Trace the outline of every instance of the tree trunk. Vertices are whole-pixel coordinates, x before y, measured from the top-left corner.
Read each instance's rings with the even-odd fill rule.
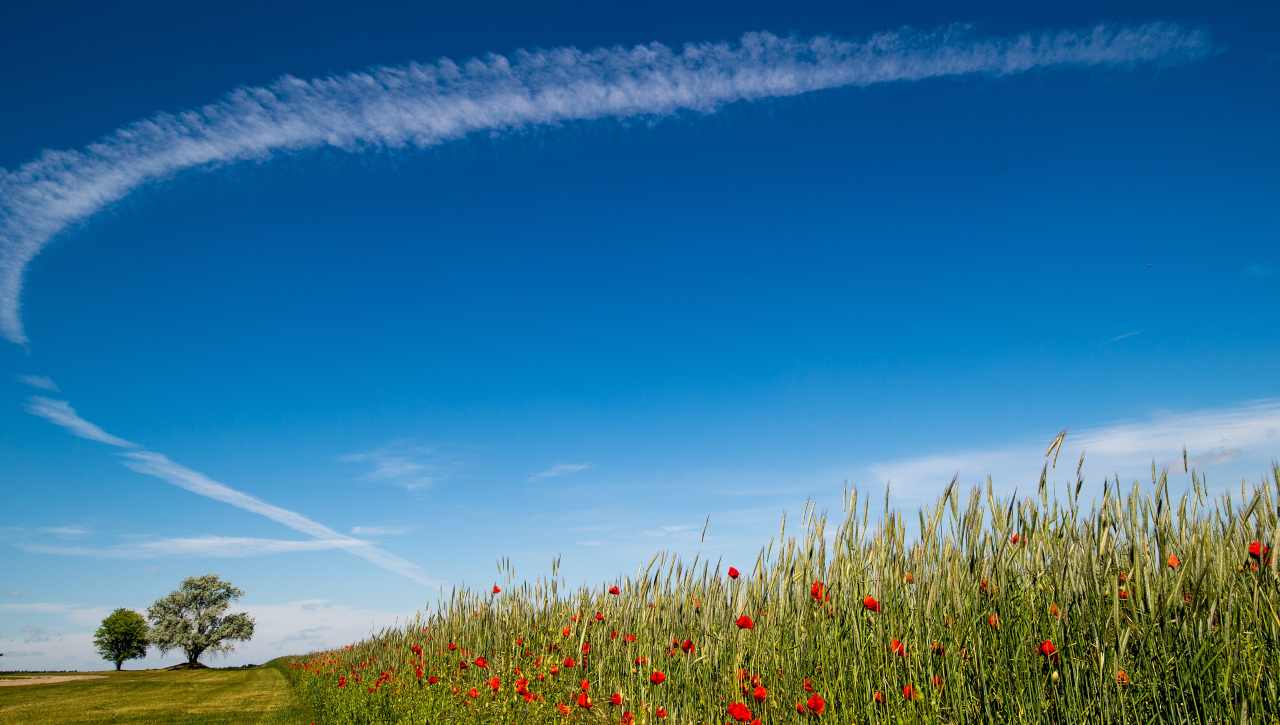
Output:
[[[122,669],[122,660],[120,661],[116,661],[115,666],[116,664],[116,671],[121,671]]]
[[[187,650],[188,662],[189,666],[194,666],[198,664],[198,659],[203,650]]]

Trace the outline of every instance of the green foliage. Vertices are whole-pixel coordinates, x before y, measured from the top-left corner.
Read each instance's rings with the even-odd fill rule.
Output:
[[[125,660],[144,658],[149,644],[147,623],[140,613],[120,607],[104,619],[94,636],[94,644],[97,652],[106,660],[114,663],[119,671]]]
[[[250,640],[254,632],[254,620],[246,613],[226,614],[231,602],[243,596],[243,592],[215,575],[186,578],[179,589],[156,601],[148,610],[148,618],[151,624],[151,642],[163,653],[173,649],[181,649],[186,653],[189,663],[195,664],[204,652],[230,652],[234,647],[234,642]]]
[[[762,721],[1078,723],[1091,722],[1275,722],[1280,715],[1280,556],[1268,556],[1266,545],[1280,551],[1280,466],[1265,484],[1214,500],[1199,476],[1175,499],[1163,474],[1123,495],[1109,481],[1099,502],[1082,511],[1078,484],[1055,496],[1043,483],[1034,497],[1002,499],[989,485],[965,498],[953,487],[908,530],[902,516],[886,510],[873,525],[866,501],[850,493],[842,526],[828,532],[825,516],[806,509],[799,540],[782,533],[751,562],[736,562],[742,576],[728,579],[720,564],[659,554],[610,595],[607,585],[567,592],[554,566],[549,579],[517,584],[507,568],[501,593],[456,591],[425,617],[352,646],[293,660],[290,677],[323,722],[359,723],[612,722],[657,723],[661,707],[668,723],[726,722],[731,703],[741,703]],[[734,625],[743,614],[755,620],[751,630]],[[808,700],[816,694],[823,699],[820,716]],[[590,709],[578,703],[585,679]],[[655,669],[667,676],[660,685],[650,682]]]

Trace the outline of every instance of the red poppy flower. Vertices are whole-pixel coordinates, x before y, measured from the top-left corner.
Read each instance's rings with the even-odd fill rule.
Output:
[[[608,593],[612,595],[616,596],[620,595],[620,588],[615,585],[609,588]]]
[[[455,651],[458,649],[458,645],[454,642],[449,642],[447,646],[448,651]]]
[[[907,700],[915,700],[918,696],[918,691],[910,684],[903,685],[902,692],[903,698]]]
[[[421,656],[422,652],[422,648],[420,644],[415,643],[410,646],[410,650],[416,655]]]
[[[618,692],[613,692],[610,697],[610,703],[615,706],[619,706],[623,704],[623,699],[622,695]]]
[[[753,629],[754,623],[750,617],[744,614],[737,618],[736,622],[735,622],[738,628],[748,630]]]
[[[576,665],[576,660],[572,657],[566,657],[563,661],[563,666],[567,669],[573,669]]]
[[[420,665],[416,667],[415,672],[416,679],[420,681],[422,680],[425,674],[424,668]]]
[[[527,702],[533,702],[538,698],[535,694],[531,692],[526,689],[518,694]]]
[[[569,637],[571,633],[571,630],[569,626],[564,626],[561,631],[563,637]]]
[[[803,687],[804,691],[813,693],[815,689],[811,682],[810,678],[804,678],[803,683]]]
[[[495,594],[501,593],[501,588],[496,584],[494,584],[492,588],[492,593]]]
[[[998,615],[995,613],[991,613],[987,618],[987,622],[989,626],[993,629],[999,629],[1000,625],[1000,621]]]
[[[752,714],[749,708],[742,703],[735,702],[728,705],[728,713],[731,718],[738,722],[749,722],[752,718]]]
[[[652,684],[656,685],[661,684],[666,680],[666,676],[663,672],[654,670],[651,674],[649,679]]]
[[[799,714],[804,714],[806,710],[806,706],[805,706],[804,702],[797,702],[795,705],[796,712]]]
[[[634,643],[637,639],[637,635],[632,633],[624,634],[624,640],[628,643]]]
[[[1270,559],[1271,547],[1268,545],[1264,545],[1258,540],[1253,540],[1248,545],[1248,552],[1249,556],[1255,559]]]
[[[620,721],[620,725],[633,725],[635,720],[634,715],[628,711],[624,711]]]
[[[735,579],[739,578],[740,574],[738,569],[732,566],[728,567],[728,575],[731,579]]]
[[[1131,681],[1129,675],[1123,669],[1117,670],[1116,679],[1117,685],[1122,686],[1129,685]]]
[[[767,689],[760,685],[756,685],[752,692],[752,698],[761,703],[766,700],[768,693]]]
[[[584,655],[589,653],[591,649],[591,646],[589,642],[584,642],[581,646],[581,651]]]
[[[474,664],[478,667],[484,669],[488,667],[488,663],[485,657],[479,656],[474,660]]]
[[[590,698],[587,693],[583,692],[578,694],[577,699],[577,705],[581,708],[586,709],[590,709],[592,705]]]
[[[823,601],[825,594],[825,584],[820,580],[815,580],[811,586],[810,592],[811,596],[815,601],[819,602]]]
[[[680,646],[683,652],[687,654],[692,654],[695,650],[695,646],[691,639],[685,639]]]
[[[941,675],[936,674],[932,676],[931,681],[932,685],[937,689],[942,689],[944,685],[944,681]]]
[[[885,704],[886,700],[884,693],[880,690],[876,690],[873,694],[873,701],[877,704],[881,705]]]
[[[347,684],[347,680],[345,675],[340,675],[338,681],[338,688],[345,688]]]
[[[1121,600],[1127,600],[1129,597],[1129,592],[1125,589],[1122,588],[1118,590],[1118,595]]]
[[[656,708],[655,715],[658,719],[664,719],[668,716],[668,712],[665,707],[660,706]]]
[[[501,682],[499,677],[493,675],[488,681],[488,685],[493,692],[498,692],[501,688]]]
[[[467,693],[468,698],[476,699],[479,695],[478,689],[473,687]]]
[[[819,694],[815,693],[809,697],[806,704],[809,711],[810,712],[816,715],[820,715],[825,711],[826,703],[824,699]]]
[[[580,680],[580,689],[583,693],[589,691],[590,685],[590,681],[586,679]]]
[[[904,657],[906,656],[906,651],[905,644],[896,638],[891,640],[890,645],[890,650],[899,656]]]
[[[556,704],[558,710],[562,715],[567,716],[571,714],[571,708],[567,705],[563,703]]]
[[[1057,649],[1051,640],[1046,639],[1040,643],[1038,650],[1041,655],[1052,661],[1056,662],[1058,659],[1058,651]]]
[[[1171,553],[1167,559],[1167,564],[1170,569],[1176,569],[1180,567],[1181,562],[1177,555]]]
[[[604,622],[605,618],[602,612],[598,611],[594,614],[595,621],[600,622]]]
[[[440,681],[438,676],[433,675],[428,677],[427,681],[429,685],[435,685]]]
[[[865,609],[872,612],[881,612],[881,605],[872,595],[866,595],[863,600],[863,604]]]
[[[1017,533],[1013,533],[1010,537],[1010,543],[1015,545],[1019,544],[1021,540],[1021,536]]]

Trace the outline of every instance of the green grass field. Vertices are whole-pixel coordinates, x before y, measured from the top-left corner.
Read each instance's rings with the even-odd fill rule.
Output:
[[[5,725],[59,723],[139,723],[208,725],[219,724],[253,724],[288,725],[311,722],[312,718],[297,699],[277,664],[249,669],[103,672],[106,677],[51,684],[0,687],[0,722]]]

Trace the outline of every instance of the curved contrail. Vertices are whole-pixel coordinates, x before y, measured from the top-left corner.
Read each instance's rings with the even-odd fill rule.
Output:
[[[572,48],[488,56],[460,63],[444,60],[311,80],[285,77],[269,86],[240,88],[208,106],[178,113],[163,113],[121,128],[81,150],[48,151],[13,171],[0,170],[0,334],[18,345],[28,342],[19,316],[24,269],[54,236],[150,181],[195,167],[269,156],[273,152],[328,146],[340,148],[430,146],[480,130],[501,130],[580,119],[667,114],[687,109],[707,112],[732,102],[793,95],[822,89],[970,74],[1008,75],[1048,66],[1106,66],[1192,58],[1210,50],[1206,32],[1163,23],[980,38],[959,25],[928,32],[906,30],[881,34],[856,42],[830,38],[794,39],[759,33],[745,35],[737,43],[691,44],[677,50],[658,44],[584,51]]]

